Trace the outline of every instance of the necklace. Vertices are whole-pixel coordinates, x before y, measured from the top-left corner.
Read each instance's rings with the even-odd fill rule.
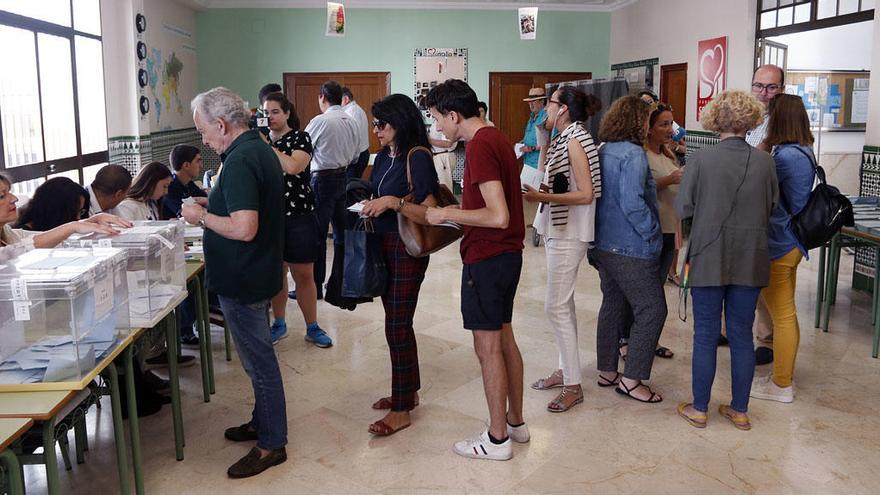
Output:
[[[381,187],[384,180],[390,171],[393,169],[394,163],[396,156],[391,156],[391,163],[388,169],[383,175],[377,187],[377,194],[380,198],[381,196]]]

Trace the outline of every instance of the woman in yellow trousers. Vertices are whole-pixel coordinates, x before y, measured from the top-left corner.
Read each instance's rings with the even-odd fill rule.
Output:
[[[772,99],[768,108],[769,123],[765,144],[772,147],[780,193],[780,200],[774,207],[768,229],[768,245],[771,262],[769,285],[762,290],[762,296],[770,313],[774,327],[773,348],[774,354],[773,371],[770,376],[756,378],[751,390],[751,397],[788,403],[794,400],[793,376],[799,340],[799,329],[795,299],[797,269],[800,262],[808,253],[797,238],[792,228],[792,218],[802,210],[808,201],[815,178],[815,159],[812,149],[813,140],[809,119],[801,98],[795,95],[781,94]]]

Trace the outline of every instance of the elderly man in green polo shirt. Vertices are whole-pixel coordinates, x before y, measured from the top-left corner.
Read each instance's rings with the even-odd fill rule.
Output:
[[[240,426],[228,428],[224,436],[231,441],[256,441],[256,447],[226,471],[231,478],[242,478],[256,475],[268,468],[286,461],[287,426],[285,400],[281,374],[271,341],[268,314],[270,299],[281,290],[284,195],[281,166],[275,154],[255,130],[248,130],[249,111],[242,99],[227,88],[218,87],[196,96],[191,103],[194,123],[204,143],[221,155],[223,171],[207,198],[196,198],[197,204],[183,205],[182,214],[189,223],[204,227],[204,246],[208,289],[218,294],[225,319],[234,339],[240,360],[253,385],[255,402],[251,420]]]

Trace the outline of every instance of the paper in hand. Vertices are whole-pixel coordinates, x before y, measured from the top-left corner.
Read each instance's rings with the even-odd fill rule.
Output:
[[[520,179],[523,191],[526,192],[526,185],[527,185],[537,190],[540,190],[544,175],[544,173],[527,165],[522,168]]]

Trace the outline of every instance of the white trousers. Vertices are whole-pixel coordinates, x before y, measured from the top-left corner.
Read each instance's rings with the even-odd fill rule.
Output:
[[[577,329],[577,318],[575,309],[574,294],[578,271],[581,263],[586,257],[588,243],[573,239],[551,239],[546,239],[547,275],[547,289],[545,305],[545,313],[554,330],[559,351],[559,367],[562,371],[564,385],[577,385],[581,383],[581,371],[579,355]]]
[[[434,155],[433,160],[440,184],[445,184],[452,192],[453,188],[453,178],[452,174],[456,164],[455,156],[456,156],[454,152],[447,152]]]

